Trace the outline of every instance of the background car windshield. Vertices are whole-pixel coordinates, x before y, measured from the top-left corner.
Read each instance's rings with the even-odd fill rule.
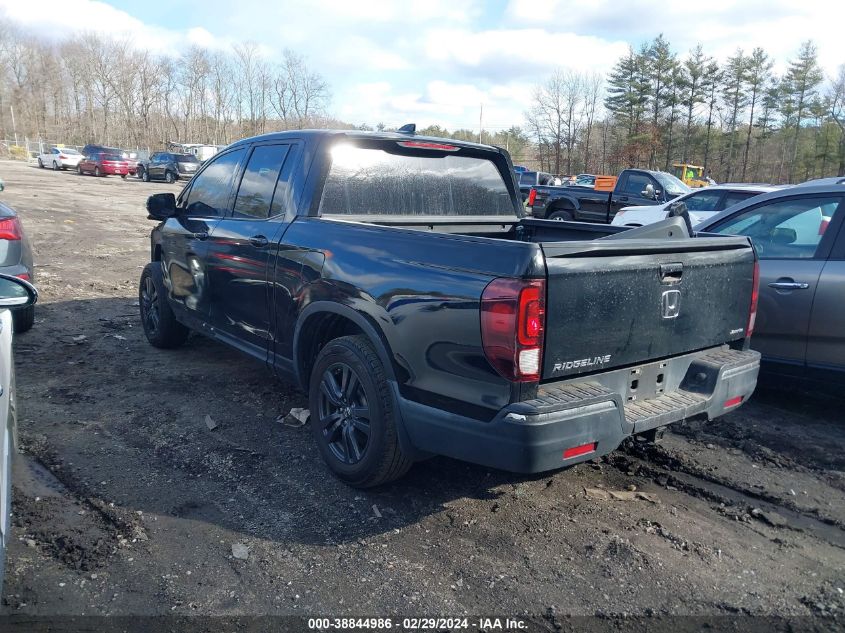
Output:
[[[519,179],[519,185],[533,185],[537,183],[537,172],[531,171],[525,171],[520,174]]]
[[[182,163],[199,163],[198,159],[193,155],[176,155],[176,161]]]
[[[321,213],[327,215],[387,215],[460,216],[515,215],[516,211],[502,175],[492,161],[480,158],[452,155],[428,156],[390,153],[381,149],[360,147],[341,143],[332,149],[332,163],[324,188],[320,205]]]
[[[676,177],[670,174],[661,172],[654,173],[654,175],[663,188],[666,194],[673,197],[682,195],[691,191],[689,187]]]

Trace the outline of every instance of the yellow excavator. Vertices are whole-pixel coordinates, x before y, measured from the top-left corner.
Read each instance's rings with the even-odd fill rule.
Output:
[[[712,183],[704,174],[704,167],[690,164],[674,163],[672,172],[676,177],[692,188],[696,188],[705,187]]]

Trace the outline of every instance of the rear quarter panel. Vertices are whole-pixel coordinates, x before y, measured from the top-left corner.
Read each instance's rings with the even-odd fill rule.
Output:
[[[279,259],[301,262],[300,283],[289,291],[293,296],[291,322],[296,322],[304,309],[318,301],[340,303],[365,316],[381,335],[394,364],[394,371],[403,397],[485,420],[511,400],[511,385],[492,370],[483,353],[480,326],[480,297],[487,284],[497,276],[521,277],[539,263],[542,274],[542,261],[539,248],[533,244],[450,235],[309,217],[295,220],[285,235],[285,247],[294,249]],[[294,268],[288,262],[286,276]]]

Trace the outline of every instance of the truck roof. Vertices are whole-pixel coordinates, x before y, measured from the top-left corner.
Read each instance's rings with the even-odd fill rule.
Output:
[[[499,152],[499,148],[493,146],[448,138],[434,137],[396,132],[380,132],[352,130],[307,129],[305,130],[292,130],[269,133],[239,140],[233,143],[228,147],[233,147],[243,144],[258,141],[296,139],[317,139],[323,137],[346,137],[352,139],[378,139],[399,141],[404,140],[414,140],[444,143],[465,148],[471,148]]]

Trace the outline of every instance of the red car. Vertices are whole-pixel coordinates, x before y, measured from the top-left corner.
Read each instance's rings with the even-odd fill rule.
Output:
[[[120,154],[104,152],[95,152],[84,157],[77,166],[77,173],[80,175],[87,173],[96,176],[105,176],[110,174],[119,175],[125,179],[130,172],[130,166],[128,161],[122,158]]]

